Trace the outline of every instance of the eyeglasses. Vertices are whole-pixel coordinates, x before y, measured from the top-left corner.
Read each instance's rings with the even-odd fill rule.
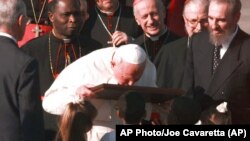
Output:
[[[207,18],[199,19],[188,19],[188,18],[184,16],[185,20],[191,25],[193,26],[197,26],[199,22],[201,25],[208,24],[208,19]]]

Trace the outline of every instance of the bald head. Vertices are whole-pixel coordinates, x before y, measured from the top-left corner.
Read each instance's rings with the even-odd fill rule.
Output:
[[[185,21],[185,27],[188,34],[188,36],[192,36],[195,33],[197,33],[207,28],[208,24],[207,20],[208,16],[208,12],[209,0],[186,0],[185,3],[183,13],[184,23]]]
[[[206,11],[208,11],[209,1],[210,0],[186,0],[185,3],[184,7],[183,14],[188,14],[190,12],[199,11],[199,9],[206,9]]]
[[[124,93],[120,96],[120,97],[117,103],[118,116],[124,120],[126,124],[139,124],[145,115],[146,114],[145,105],[145,100],[143,96],[143,93],[141,93],[134,91],[128,91]]]

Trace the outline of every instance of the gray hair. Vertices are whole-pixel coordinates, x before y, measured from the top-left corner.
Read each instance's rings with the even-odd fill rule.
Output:
[[[232,15],[232,17],[240,13],[242,5],[240,0],[209,0],[210,3],[213,2],[220,4],[228,4],[229,6],[229,11],[228,11],[231,17]]]
[[[0,0],[0,26],[4,25],[5,26],[10,27],[15,24],[16,21],[20,15],[27,15],[26,10],[26,6],[23,0]]]
[[[155,1],[157,8],[161,16],[164,16],[161,14],[166,13],[166,10],[164,5],[162,1],[163,0],[152,0]],[[137,3],[133,6],[134,16],[137,17],[139,9],[138,9],[136,5],[137,5]],[[150,0],[140,0],[138,3],[145,1],[145,2]]]
[[[183,11],[183,15],[185,15],[186,11],[187,13],[189,9],[191,4],[192,4],[196,5],[200,7],[204,7],[208,13],[209,0],[186,0],[184,6]]]

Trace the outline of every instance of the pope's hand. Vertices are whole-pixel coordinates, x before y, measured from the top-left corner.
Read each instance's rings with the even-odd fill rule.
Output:
[[[90,89],[94,86],[92,85],[83,85],[79,87],[78,87],[76,91],[76,93],[79,97],[79,99],[85,100],[92,97],[92,95],[93,97],[95,93]]]

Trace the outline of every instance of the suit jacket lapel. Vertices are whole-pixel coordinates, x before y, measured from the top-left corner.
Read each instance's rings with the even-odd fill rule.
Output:
[[[211,81],[212,77],[212,65],[213,49],[213,45],[209,43],[209,39],[208,35],[202,33],[202,35],[200,35],[204,38],[199,39],[198,43],[191,41],[192,47],[193,45],[194,52],[198,52],[197,53],[193,55],[193,61],[194,59],[196,64],[194,69],[195,77],[195,82],[196,82],[195,86],[200,85],[204,87],[206,90],[209,86],[209,82]],[[196,72],[195,72],[196,70],[200,70]],[[200,78],[199,80],[200,76],[202,76],[201,79]],[[196,79],[197,76],[198,79]]]
[[[242,62],[239,59],[240,52],[242,43],[241,41],[242,41],[241,31],[239,31],[231,43],[227,51],[221,61],[212,79],[208,89],[208,93],[214,96],[222,86],[226,80],[239,66]]]
[[[212,45],[208,43],[209,45],[206,51],[202,54],[204,62],[199,64],[203,66],[199,66],[203,69],[205,69],[201,72],[205,73],[202,75],[208,77],[205,79],[209,81],[207,82],[210,82],[212,77],[212,70],[213,64],[212,66],[213,62],[212,61],[213,57],[212,59],[213,55],[213,47],[214,49],[213,45]],[[205,62],[207,63],[204,63]]]

